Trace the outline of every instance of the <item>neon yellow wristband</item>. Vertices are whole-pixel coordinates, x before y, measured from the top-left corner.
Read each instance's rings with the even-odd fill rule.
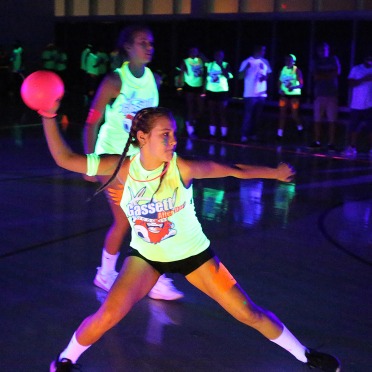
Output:
[[[98,168],[100,161],[100,156],[94,153],[90,153],[92,154],[86,154],[87,158],[87,170],[86,174],[89,176],[94,176],[97,174]]]

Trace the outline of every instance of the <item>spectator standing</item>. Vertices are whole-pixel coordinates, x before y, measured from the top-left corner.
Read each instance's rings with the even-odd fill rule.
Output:
[[[24,71],[23,50],[23,48],[19,40],[16,40],[13,46],[13,47],[10,60],[11,62],[11,68],[12,72],[17,74],[25,72]]]
[[[91,44],[86,44],[84,48],[81,53],[80,60],[80,67],[82,75],[82,84],[83,88],[84,100],[85,105],[88,105],[88,93],[87,95],[89,88],[89,76],[87,72],[87,67],[88,57],[93,47]]]
[[[188,135],[191,136],[196,134],[195,126],[197,126],[203,114],[203,95],[205,71],[204,63],[207,62],[202,59],[198,47],[193,47],[189,49],[187,58],[183,60],[180,67],[183,80],[183,90],[186,101],[186,120],[185,122]]]
[[[86,73],[87,65],[87,59],[90,52],[92,48],[92,46],[91,44],[87,44],[83,50],[81,54],[80,63],[80,67],[83,72]]]
[[[348,79],[351,90],[350,115],[350,121],[348,137],[348,146],[344,153],[344,155],[353,157],[357,155],[357,139],[363,125],[364,124],[367,130],[369,137],[369,143],[370,147],[369,154],[372,158],[372,53],[366,55],[362,64],[357,65],[352,68],[349,74]]]
[[[14,121],[21,119],[15,117],[20,115],[19,107],[22,103],[20,94],[20,90],[22,83],[24,79],[24,72],[25,68],[24,63],[23,48],[19,40],[16,40],[13,46],[10,58],[10,64],[9,85],[8,84],[9,91],[9,95],[11,106],[11,110],[13,118]]]
[[[303,132],[303,128],[299,116],[301,90],[303,86],[303,77],[302,72],[296,65],[296,57],[292,54],[290,54],[285,57],[285,65],[282,69],[278,80],[280,100],[279,101],[279,122],[277,132],[277,139],[279,143],[282,139],[286,122],[288,109],[290,108],[293,120],[296,124],[299,135],[301,136]]]
[[[41,56],[42,64],[42,69],[52,71],[56,71],[56,67],[58,56],[58,52],[56,47],[53,43],[49,43],[44,49],[42,52]]]
[[[272,70],[268,61],[264,58],[266,51],[266,47],[262,45],[258,45],[254,49],[253,55],[242,62],[239,69],[239,79],[244,79],[244,90],[243,94],[244,100],[244,113],[241,134],[241,142],[246,143],[248,138],[255,139],[257,138],[257,130],[262,113],[265,101],[267,97],[267,82]]]
[[[98,67],[97,65],[98,69],[99,80],[101,81],[101,79],[105,76],[108,71],[109,61],[109,56],[105,50],[103,46],[100,46],[97,51],[97,55],[98,61],[97,60]]]
[[[222,140],[226,140],[228,132],[228,124],[226,118],[226,109],[228,104],[229,94],[229,84],[228,80],[233,78],[233,77],[229,63],[224,61],[224,51],[219,50],[214,53],[214,58],[213,62],[206,62],[206,83],[205,88],[209,111],[210,123],[209,129],[211,137],[215,137],[216,134],[220,135]]]
[[[322,42],[317,47],[317,57],[313,60],[311,71],[313,76],[314,86],[314,103],[313,107],[314,115],[314,140],[309,147],[312,149],[318,149],[321,147],[322,133],[322,120],[324,115],[326,116],[328,127],[328,151],[335,151],[335,130],[338,111],[338,78],[341,72],[341,66],[339,60],[336,56],[330,54],[330,47],[326,42]]]
[[[97,53],[97,51],[92,47],[87,57],[86,65],[87,81],[87,93],[88,103],[90,103],[94,96],[99,83],[99,59]]]

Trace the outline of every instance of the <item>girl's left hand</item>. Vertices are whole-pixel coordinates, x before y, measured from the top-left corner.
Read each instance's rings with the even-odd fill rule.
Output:
[[[59,99],[54,102],[53,106],[48,109],[38,110],[37,113],[42,116],[48,118],[54,118],[57,114],[57,112],[59,108],[61,103],[61,99]]]
[[[277,168],[277,179],[284,182],[288,182],[292,181],[295,176],[296,173],[293,167],[286,163],[280,163]]]

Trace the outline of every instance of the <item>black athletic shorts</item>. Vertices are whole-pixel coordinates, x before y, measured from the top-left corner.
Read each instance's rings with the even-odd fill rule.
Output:
[[[216,256],[212,249],[208,247],[207,249],[196,255],[180,260],[169,262],[165,262],[153,261],[148,259],[143,256],[134,248],[130,247],[127,256],[135,256],[141,258],[147,262],[155,269],[161,274],[168,273],[177,273],[181,274],[185,276],[189,274],[198,268],[207,261]]]
[[[209,101],[219,102],[223,102],[228,100],[229,98],[229,92],[214,92],[206,90],[206,96]]]
[[[200,94],[203,93],[203,86],[197,87],[195,87],[189,86],[186,82],[183,87],[183,91],[185,92],[196,93]]]

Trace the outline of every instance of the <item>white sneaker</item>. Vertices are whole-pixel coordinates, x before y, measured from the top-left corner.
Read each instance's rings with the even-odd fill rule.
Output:
[[[159,278],[157,282],[148,294],[148,297],[158,300],[176,300],[181,298],[185,295],[180,291],[177,290],[172,283],[173,279],[167,278],[164,274],[159,277]]]
[[[102,269],[101,267],[97,267],[97,273],[94,280],[94,284],[98,287],[106,291],[109,291],[117,277],[118,273],[114,270],[104,274],[102,273]]]

